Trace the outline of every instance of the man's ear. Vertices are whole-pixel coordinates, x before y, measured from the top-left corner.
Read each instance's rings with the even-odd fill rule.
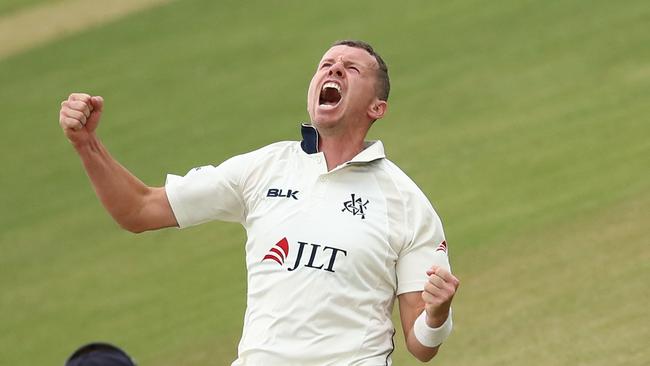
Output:
[[[370,117],[372,121],[373,120],[377,120],[382,118],[386,112],[387,110],[387,102],[382,100],[376,99],[375,100],[369,107],[368,110],[368,117]]]

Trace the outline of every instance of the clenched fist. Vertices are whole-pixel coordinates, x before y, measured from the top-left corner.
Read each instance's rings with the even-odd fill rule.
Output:
[[[67,100],[62,102],[59,117],[59,122],[67,138],[74,144],[80,144],[88,141],[91,137],[98,125],[102,112],[104,102],[102,96],[92,96],[82,93],[71,93]]]
[[[427,313],[427,325],[432,328],[438,328],[448,317],[452,300],[459,286],[459,280],[445,268],[434,266],[426,272],[429,277],[422,293],[422,298],[425,303],[425,310]]]

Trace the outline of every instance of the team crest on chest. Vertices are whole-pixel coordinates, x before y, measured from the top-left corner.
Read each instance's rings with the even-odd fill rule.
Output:
[[[340,212],[346,212],[346,211],[350,213],[354,216],[361,216],[361,219],[365,219],[365,216],[369,202],[369,201],[362,198],[353,193],[351,195],[351,199],[343,202],[343,208]]]

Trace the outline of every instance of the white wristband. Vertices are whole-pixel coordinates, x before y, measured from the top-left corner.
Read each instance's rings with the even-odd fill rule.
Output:
[[[417,340],[424,346],[433,348],[438,346],[444,342],[451,332],[453,326],[452,323],[452,319],[451,308],[449,314],[443,325],[437,328],[431,328],[426,323],[426,311],[423,311],[420,316],[416,320],[414,326],[414,333]]]

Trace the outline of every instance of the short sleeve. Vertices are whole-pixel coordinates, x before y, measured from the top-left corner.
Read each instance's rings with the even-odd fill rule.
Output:
[[[241,182],[249,161],[243,154],[227,160],[218,166],[205,166],[192,169],[184,177],[168,174],[166,180],[165,189],[172,209],[180,228],[196,225],[209,221],[218,220],[243,223],[245,216],[245,205],[243,200]]]
[[[407,203],[407,232],[411,233],[410,239],[400,253],[396,264],[397,282],[397,294],[416,291],[422,291],[427,280],[426,271],[434,265],[440,266],[450,270],[447,246],[441,220],[423,193],[419,192]]]

